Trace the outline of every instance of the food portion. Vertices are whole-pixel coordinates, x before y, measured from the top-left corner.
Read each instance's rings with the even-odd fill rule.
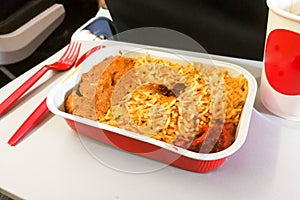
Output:
[[[230,75],[228,71],[218,67],[209,66],[199,63],[193,63],[156,58],[147,54],[134,57],[127,57],[121,54],[119,56],[109,57],[93,67],[89,72],[82,74],[81,80],[77,87],[66,97],[65,106],[66,112],[79,116],[90,119],[148,136],[161,141],[196,152],[207,153],[218,152],[228,147],[234,142],[240,117],[248,92],[248,86],[247,79],[241,74],[234,77]]]

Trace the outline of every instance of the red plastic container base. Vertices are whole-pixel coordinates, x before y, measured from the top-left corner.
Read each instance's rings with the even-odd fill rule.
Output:
[[[153,159],[166,163],[179,168],[194,172],[205,173],[213,170],[220,167],[225,161],[226,157],[221,159],[213,160],[200,160],[194,159],[181,155],[175,153],[168,150],[149,143],[144,142],[133,138],[128,137],[109,131],[101,129],[68,119],[65,119],[68,125],[75,131],[79,133],[95,139],[99,141],[110,145],[116,148],[130,152]]]

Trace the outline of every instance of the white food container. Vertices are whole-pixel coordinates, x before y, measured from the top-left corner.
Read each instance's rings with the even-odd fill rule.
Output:
[[[150,158],[187,170],[197,172],[207,172],[217,168],[223,164],[227,157],[235,153],[244,143],[246,139],[256,93],[257,89],[257,84],[255,78],[246,70],[239,66],[232,64],[209,59],[209,56],[193,52],[191,57],[185,50],[184,54],[176,53],[171,49],[165,49],[149,46],[125,44],[123,43],[119,45],[108,46],[93,53],[85,59],[82,65],[68,73],[65,78],[54,87],[49,94],[47,100],[47,104],[51,112],[65,119],[69,126],[76,131],[100,141],[121,149]],[[77,85],[80,80],[81,74],[87,72],[95,65],[99,63],[109,56],[114,56],[119,55],[120,51],[124,53],[128,52],[147,53],[153,56],[171,60],[180,58],[186,61],[212,64],[229,71],[230,75],[235,76],[242,73],[248,82],[248,95],[241,115],[239,124],[236,133],[236,138],[233,144],[224,150],[214,153],[197,153],[138,134],[81,117],[75,116],[64,111],[62,107],[67,96],[73,88]]]

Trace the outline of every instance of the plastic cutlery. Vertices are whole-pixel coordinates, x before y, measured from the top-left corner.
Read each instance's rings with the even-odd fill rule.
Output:
[[[14,103],[32,86],[49,70],[65,71],[66,70],[70,69],[74,64],[79,54],[81,44],[78,42],[71,41],[62,57],[56,62],[52,64],[43,66],[40,70],[39,70],[16,90],[7,98],[0,104],[0,116],[2,116],[10,106]]]
[[[43,116],[49,111],[46,102],[46,97],[42,102],[32,113],[24,122],[10,139],[8,142],[9,145],[14,146],[25,136],[28,134],[28,133],[41,118]],[[94,47],[82,55],[77,61],[75,65],[75,67],[79,66],[86,58],[87,57],[94,52],[102,48],[105,48],[105,46],[96,46]]]

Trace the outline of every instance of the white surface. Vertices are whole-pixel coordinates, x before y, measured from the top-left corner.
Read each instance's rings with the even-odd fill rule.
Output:
[[[0,190],[25,199],[35,200],[60,199],[126,199],[184,199],[265,199],[299,199],[300,191],[298,186],[300,163],[298,157],[300,149],[300,123],[283,120],[265,111],[258,98],[255,103],[257,111],[253,111],[247,139],[242,148],[235,154],[228,158],[222,167],[208,174],[202,174],[194,173],[168,166],[152,172],[136,174],[117,171],[95,160],[86,150],[80,141],[79,136],[70,129],[61,118],[50,114],[20,143],[14,147],[10,147],[7,142],[17,128],[42,100],[53,85],[55,80],[59,79],[65,72],[60,72],[59,75],[55,73],[50,73],[38,83],[36,87],[29,91],[7,114],[0,118]],[[4,100],[13,90],[45,63],[50,63],[60,57],[61,51],[4,87],[0,91],[0,101]],[[261,62],[215,56],[219,59],[245,66],[259,81],[262,66]],[[114,157],[114,152],[107,148],[104,154],[109,157]],[[83,45],[83,53],[87,45]],[[125,152],[124,156],[131,154]],[[134,165],[140,165],[137,161]]]

